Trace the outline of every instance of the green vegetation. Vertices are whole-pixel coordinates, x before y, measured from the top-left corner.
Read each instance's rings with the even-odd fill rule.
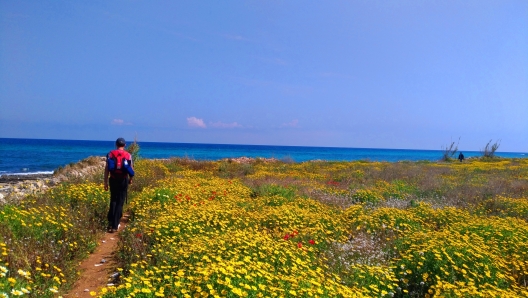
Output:
[[[107,199],[107,194],[103,189],[102,185],[87,182],[76,184],[64,184],[54,188],[44,195],[30,196],[18,204],[7,204],[0,207],[0,297],[9,295],[16,296],[26,294],[33,297],[51,297],[69,287],[77,278],[77,266],[79,261],[87,256],[96,247],[98,238],[106,225]]]
[[[458,297],[528,297],[528,160],[494,158],[457,163],[410,162],[392,163],[370,162],[291,162],[254,160],[248,163],[229,161],[201,162],[188,159],[175,159],[160,161],[142,159],[136,162],[136,174],[127,209],[132,215],[117,252],[120,276],[116,285],[103,288],[91,294],[106,297]],[[75,265],[94,248],[98,235],[104,231],[108,195],[100,183],[77,181],[59,186],[44,194],[28,198],[21,203],[0,206],[0,295],[28,294],[37,297],[52,297],[65,292],[77,278]]]
[[[135,138],[133,142],[134,143],[132,143],[126,147],[126,151],[130,153],[132,157],[133,161],[137,161],[140,159],[140,155],[139,153],[140,151],[140,147],[137,141],[137,138]]]

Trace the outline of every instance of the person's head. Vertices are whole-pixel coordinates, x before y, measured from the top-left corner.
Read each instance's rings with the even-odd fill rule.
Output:
[[[115,143],[117,148],[123,147],[127,146],[126,145],[125,139],[120,137],[120,138],[117,139]]]

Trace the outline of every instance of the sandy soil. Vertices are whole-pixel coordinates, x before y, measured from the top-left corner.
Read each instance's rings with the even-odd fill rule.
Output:
[[[122,230],[125,229],[128,222],[128,215],[125,214],[121,220],[119,232],[113,233],[106,233],[100,241],[95,251],[85,260],[81,263],[78,269],[80,272],[79,280],[75,283],[73,287],[64,297],[90,297],[90,291],[97,291],[102,287],[106,286],[113,281],[112,275],[116,273],[116,264],[114,256],[114,252],[120,239],[119,235]]]

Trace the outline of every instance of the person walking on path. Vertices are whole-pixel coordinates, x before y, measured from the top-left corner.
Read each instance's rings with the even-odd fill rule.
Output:
[[[465,158],[462,152],[461,151],[458,157],[459,161],[462,162]]]
[[[127,198],[128,185],[132,183],[132,178],[134,174],[131,154],[125,151],[126,141],[122,138],[118,138],[115,143],[116,149],[111,151],[107,155],[107,160],[104,173],[104,189],[107,191],[110,187],[110,204],[108,214],[108,232],[111,233],[116,232],[119,228],[119,223],[123,213],[123,206]]]

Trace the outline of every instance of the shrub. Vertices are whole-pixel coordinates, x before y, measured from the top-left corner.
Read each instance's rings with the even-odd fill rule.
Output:
[[[252,193],[251,196],[253,197],[270,196],[277,196],[290,200],[294,198],[295,194],[295,188],[291,187],[286,187],[274,184],[265,184],[263,185],[259,185],[252,189]]]
[[[160,180],[165,178],[170,174],[169,169],[165,166],[163,162],[158,160],[154,160],[140,159],[139,161],[134,163],[135,176],[131,185],[130,190],[134,192],[139,192],[144,188],[148,186],[152,186],[156,184]]]
[[[229,158],[227,161],[225,160],[219,162],[218,168],[217,172],[219,177],[226,178],[232,178],[246,176],[251,174],[255,172],[253,164],[257,162],[247,163],[239,163],[233,162]]]
[[[133,143],[129,145],[126,149],[126,151],[130,153],[134,162],[139,160],[140,158],[140,153],[139,155],[140,149],[140,147],[138,143],[137,142],[137,138],[134,138],[134,139]]]
[[[481,151],[483,159],[484,158],[494,158],[495,156],[495,154],[500,145],[500,140],[492,144],[491,143],[492,141],[491,139],[486,145],[484,149]],[[491,144],[491,146],[489,145]]]
[[[454,141],[449,145],[444,148],[442,145],[442,150],[443,152],[441,160],[444,161],[451,161],[458,150],[458,147],[459,141],[458,141],[455,146],[455,142]]]

